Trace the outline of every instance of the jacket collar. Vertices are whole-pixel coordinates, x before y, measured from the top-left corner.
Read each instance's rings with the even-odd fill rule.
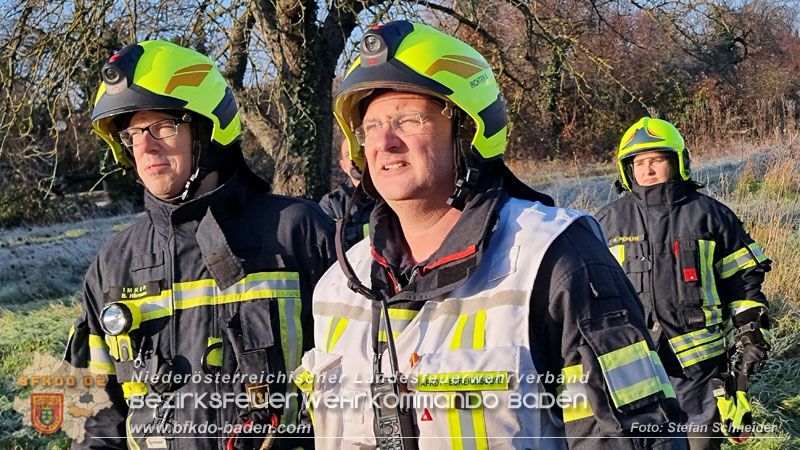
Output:
[[[157,233],[169,240],[172,226],[194,221],[198,223],[195,234],[197,244],[203,257],[203,262],[220,289],[226,289],[245,277],[246,273],[229,246],[225,233],[220,225],[227,218],[236,214],[244,208],[248,191],[246,183],[242,179],[241,173],[237,172],[218,188],[202,196],[180,204],[173,204],[159,199],[146,191],[145,202],[146,210]]]
[[[374,259],[372,267],[372,285],[374,290],[393,300],[424,301],[454,290],[465,282],[480,263],[483,252],[493,231],[497,227],[498,213],[508,196],[504,189],[502,178],[496,177],[483,181],[477,193],[465,207],[463,213],[438,250],[427,260],[418,264],[413,268],[418,272],[409,283],[406,275],[413,273],[407,262],[407,246],[403,237],[398,218],[384,200],[378,199],[370,220],[372,254]]]
[[[693,192],[703,187],[703,185],[694,181],[670,181],[650,186],[642,186],[635,184],[632,188],[632,193],[637,202],[645,206],[667,206],[681,203]]]
[[[360,223],[369,222],[369,216],[375,203],[373,199],[367,195],[362,195],[355,206],[355,210],[353,211],[351,216],[352,222]],[[356,188],[349,177],[341,186],[341,189],[344,194],[344,197],[345,209],[352,199]]]
[[[236,172],[230,178],[216,189],[201,196],[182,203],[170,203],[158,198],[145,189],[145,209],[157,232],[164,236],[168,236],[171,226],[183,223],[200,220],[205,216],[210,207],[218,220],[236,213],[245,205],[248,191],[240,173]]]

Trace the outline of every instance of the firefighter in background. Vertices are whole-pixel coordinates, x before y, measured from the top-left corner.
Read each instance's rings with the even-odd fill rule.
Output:
[[[102,80],[92,114],[93,128],[111,148],[116,161],[125,168],[134,169],[145,188],[145,216],[106,242],[85,276],[82,312],[71,331],[65,359],[68,364],[110,376],[107,389],[114,405],[88,419],[85,440],[74,448],[120,449],[131,448],[259,449],[268,437],[276,448],[294,448],[303,443],[289,434],[277,436],[271,431],[297,423],[298,402],[266,403],[272,394],[295,390],[287,376],[299,363],[302,351],[312,347],[310,297],[316,282],[333,259],[332,222],[313,202],[269,194],[269,184],[250,171],[242,155],[240,118],[233,94],[211,58],[165,41],[147,41],[125,47],[102,67]]]
[[[666,424],[677,401],[645,328],[642,312],[630,283],[604,246],[599,224],[586,213],[553,207],[552,199],[524,185],[502,162],[508,132],[505,102],[490,67],[483,57],[466,43],[423,24],[398,21],[369,29],[360,42],[360,57],[346,75],[334,99],[334,113],[348,140],[350,157],[364,174],[353,201],[365,192],[377,201],[370,220],[369,238],[356,244],[321,279],[314,294],[315,348],[305,355],[296,379],[311,398],[376,398],[376,404],[351,407],[317,403],[312,410],[317,448],[424,448],[638,449],[643,448],[684,448],[686,440],[643,436],[642,428]],[[570,400],[561,407],[530,402],[558,392]],[[411,391],[417,402],[398,407],[396,396]],[[337,236],[337,253],[343,244]]]
[[[663,120],[645,117],[629,128],[621,139],[618,154],[621,187],[625,195],[601,209],[597,216],[607,237],[609,247],[636,289],[644,307],[648,327],[688,420],[691,449],[719,448],[723,439],[713,430],[722,419],[729,439],[736,441],[747,437],[745,426],[751,421],[749,402],[746,395],[748,377],[761,369],[771,344],[766,298],[760,289],[766,272],[770,270],[770,262],[759,245],[747,234],[737,216],[723,204],[697,191],[703,186],[691,180],[689,155],[682,136],[672,124]]]
[[[339,168],[347,175],[347,180],[337,189],[323,196],[319,203],[324,212],[337,222],[344,219],[348,213],[347,208],[348,202],[361,180],[361,174],[350,159],[349,154],[349,145],[347,139],[343,139],[340,148]],[[345,237],[346,249],[351,247],[368,235],[369,223],[369,218],[375,203],[371,198],[364,196],[350,212],[345,226]]]

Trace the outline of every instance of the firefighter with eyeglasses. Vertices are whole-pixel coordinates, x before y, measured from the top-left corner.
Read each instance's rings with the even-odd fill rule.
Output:
[[[333,223],[313,202],[270,194],[269,185],[247,167],[239,142],[243,130],[233,93],[213,61],[200,53],[165,41],[147,41],[124,47],[105,63],[92,115],[93,130],[109,145],[117,162],[125,169],[134,170],[145,189],[145,214],[106,243],[86,273],[82,311],[70,333],[65,359],[68,364],[109,376],[107,389],[113,405],[87,420],[85,439],[73,448],[158,448],[229,449],[292,448],[309,443],[310,433],[281,432],[298,429],[299,398],[272,401],[278,396],[297,392],[288,375],[299,365],[302,352],[312,347],[310,296],[319,277],[333,260]]]
[[[771,265],[761,246],[748,235],[737,215],[717,200],[698,192],[703,186],[691,179],[690,155],[681,134],[670,122],[645,116],[629,128],[622,137],[617,156],[620,178],[617,185],[624,195],[596,214],[606,235],[608,246],[636,289],[644,308],[647,326],[685,414],[684,427],[687,431],[691,449],[719,449],[726,436],[731,442],[742,442],[751,433],[752,415],[747,390],[749,377],[761,370],[772,343],[766,299],[760,288]]]
[[[502,161],[508,138],[508,122],[503,95],[487,61],[465,42],[422,24],[398,21],[366,30],[359,46],[359,56],[342,82],[334,99],[334,114],[349,143],[349,157],[363,174],[351,204],[366,194],[377,201],[370,218],[369,236],[344,253],[342,226],[337,235],[338,264],[328,269],[314,292],[315,348],[306,354],[295,378],[309,398],[317,448],[440,449],[444,448],[597,449],[685,448],[685,441],[659,429],[678,411],[675,396],[648,334],[635,291],[605,247],[599,224],[587,213],[555,207],[551,198],[523,184]],[[557,405],[547,399],[562,398]]]

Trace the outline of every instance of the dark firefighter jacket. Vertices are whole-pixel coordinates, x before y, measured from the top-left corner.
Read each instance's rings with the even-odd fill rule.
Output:
[[[169,204],[145,193],[146,216],[105,243],[85,278],[83,312],[74,325],[67,348],[66,362],[109,376],[108,392],[115,404],[87,420],[86,439],[75,448],[147,448],[146,437],[152,445],[191,449],[224,449],[233,427],[246,421],[290,425],[297,421],[297,403],[265,405],[260,402],[268,392],[294,392],[287,375],[298,365],[303,351],[313,347],[311,328],[311,294],[318,279],[333,260],[333,224],[314,203],[270,194],[247,183],[240,171],[211,193],[178,205]],[[100,315],[105,305],[121,301],[141,313],[140,325],[123,336],[106,336],[100,327]],[[153,403],[133,402],[137,393],[160,400],[154,410]],[[232,401],[232,397],[247,392],[252,402]],[[139,426],[163,424],[162,428],[143,432]],[[171,386],[162,375],[170,370],[173,376]],[[297,441],[282,439],[277,442],[296,447]],[[172,439],[181,436],[195,437],[191,439]]]
[[[362,196],[361,199],[351,213],[350,219],[345,227],[345,248],[349,248],[368,235],[368,227],[370,215],[374,206],[374,200],[366,196]],[[352,198],[355,188],[349,178],[341,187],[327,194],[320,200],[319,204],[323,211],[336,221],[342,220],[346,213],[346,208],[349,201]]]
[[[630,346],[633,341],[645,341],[653,354],[654,346],[647,334],[642,310],[631,285],[597,236],[596,221],[581,217],[553,240],[541,263],[533,288],[529,329],[532,358],[538,373],[544,374],[545,389],[554,395],[565,387],[548,381],[547,376],[583,370],[588,376],[585,386],[588,403],[585,409],[562,411],[555,406],[553,412],[564,420],[568,447],[574,449],[684,448],[685,439],[646,439],[638,432],[653,424],[655,430],[679,414],[677,402],[670,387],[617,409],[612,399],[612,393],[593,347],[603,354]],[[370,225],[374,259],[371,274],[372,287],[388,298],[390,308],[419,310],[423,304],[464,284],[481,263],[482,254],[498,225],[499,212],[512,194],[509,187],[518,180],[506,176],[483,181],[482,185],[440,247],[429,259],[412,266],[406,259],[406,247],[397,217],[383,200],[379,200],[372,215]],[[609,326],[623,326],[627,333],[606,333]],[[553,202],[548,197],[537,194],[546,199],[527,197],[533,201]],[[644,428],[637,428],[633,423],[644,424]],[[402,330],[394,327],[393,334]]]
[[[760,289],[766,271],[770,270],[770,263],[760,246],[745,232],[739,219],[731,210],[716,200],[697,192],[703,185],[690,181],[672,181],[646,187],[635,185],[634,190],[603,208],[597,215],[606,235],[609,248],[627,274],[643,303],[649,328],[654,341],[667,340],[679,363],[668,367],[674,376],[684,374],[689,377],[725,367],[727,347],[732,344],[733,334],[730,318],[734,317],[733,326],[743,326],[734,316],[747,317],[747,322],[754,320],[745,312],[766,306],[766,299]]]

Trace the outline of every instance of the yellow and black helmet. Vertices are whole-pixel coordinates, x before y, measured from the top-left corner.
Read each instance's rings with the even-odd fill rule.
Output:
[[[210,138],[212,143],[223,148],[235,142],[241,134],[241,122],[233,93],[215,64],[210,58],[197,52],[166,41],[146,41],[132,45],[128,45],[112,56],[103,67],[101,74],[103,80],[96,98],[92,115],[93,129],[110,146],[117,162],[128,169],[134,165],[117,137],[118,131],[113,120],[117,115],[146,110],[183,110],[195,113],[206,118],[213,124]]]
[[[349,143],[350,158],[361,171],[365,168],[364,150],[356,138],[354,130],[361,125],[361,101],[378,89],[414,92],[439,98],[461,109],[474,122],[475,130],[471,142],[473,156],[482,162],[500,158],[505,151],[508,131],[505,101],[490,67],[481,54],[464,42],[426,25],[404,21],[395,21],[371,29],[363,35],[360,45],[360,56],[348,71],[335,96],[334,114]]]
[[[627,190],[631,190],[632,183],[636,180],[629,179],[632,175],[626,167],[634,156],[638,154],[653,151],[674,152],[677,160],[677,166],[675,170],[682,180],[688,181],[691,175],[690,168],[690,160],[683,138],[674,125],[667,121],[655,118],[643,117],[625,132],[620,142],[617,157],[622,185]]]

